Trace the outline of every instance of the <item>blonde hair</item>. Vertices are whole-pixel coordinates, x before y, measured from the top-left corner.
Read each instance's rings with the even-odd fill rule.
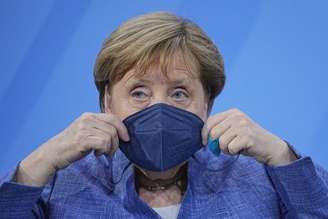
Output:
[[[199,77],[201,81],[206,95],[208,99],[208,110],[210,111],[215,97],[220,94],[224,86],[225,82],[224,66],[222,58],[217,48],[201,28],[189,20],[166,12],[155,12],[133,18],[124,23],[117,29],[105,40],[97,57],[94,69],[94,78],[96,86],[99,92],[99,101],[101,110],[104,111],[104,97],[106,86],[110,90],[113,84],[123,78],[126,72],[134,67],[139,74],[144,74],[149,67],[156,63],[158,63],[163,72],[167,72],[167,70],[172,58],[177,52],[181,52],[185,61],[191,61],[197,65],[199,70]]]

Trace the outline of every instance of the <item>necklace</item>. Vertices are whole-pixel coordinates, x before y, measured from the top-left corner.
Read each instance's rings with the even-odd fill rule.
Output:
[[[176,186],[180,189],[181,193],[183,196],[186,189],[187,183],[187,164],[184,164],[179,170],[172,178],[168,179],[160,179],[152,180],[148,178],[147,177],[144,173],[137,168],[136,167],[134,168],[135,172],[135,181],[136,187],[139,193],[139,188],[143,188],[149,191],[161,191],[166,190],[172,186]]]

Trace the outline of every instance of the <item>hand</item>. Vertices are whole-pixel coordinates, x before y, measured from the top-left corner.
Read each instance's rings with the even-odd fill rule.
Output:
[[[27,184],[39,186],[46,184],[49,177],[58,170],[66,167],[75,161],[81,159],[92,151],[98,156],[104,154],[110,156],[115,152],[119,145],[119,137],[125,141],[129,141],[128,131],[122,122],[113,114],[95,113],[85,113],[77,119],[66,129],[39,147],[20,163],[20,166],[16,175],[16,181]]]
[[[232,109],[209,117],[206,122],[203,128],[202,133],[203,144],[206,145],[209,133],[213,139],[219,139],[220,148],[224,153],[234,155],[239,153],[245,155],[253,157],[258,161],[270,165],[283,165],[297,159],[294,153],[289,148],[287,144],[283,140],[264,129],[253,121],[246,115],[238,109]]]

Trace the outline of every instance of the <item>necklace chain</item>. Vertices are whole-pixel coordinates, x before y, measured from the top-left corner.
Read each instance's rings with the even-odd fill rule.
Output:
[[[177,186],[180,190],[182,195],[183,195],[186,189],[187,181],[187,164],[184,164],[179,170],[176,174],[176,175],[169,179],[162,180],[158,179],[154,180],[148,179],[146,175],[136,167],[135,166],[136,188],[138,189],[143,188],[149,191],[163,191],[173,186]]]

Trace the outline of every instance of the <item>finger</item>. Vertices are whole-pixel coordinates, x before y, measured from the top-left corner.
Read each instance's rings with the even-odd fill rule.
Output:
[[[220,147],[221,149],[224,153],[229,154],[228,146],[231,141],[235,139],[238,135],[235,129],[233,128],[229,128],[222,136],[221,135],[219,139]]]
[[[98,114],[94,114],[97,119],[106,122],[106,123],[115,127],[118,133],[119,137],[125,141],[129,141],[129,136],[128,131],[126,127],[123,122],[118,119],[118,117],[112,114],[100,113],[96,113]]]
[[[98,120],[94,119],[95,120],[89,120],[87,123],[88,127],[92,129],[96,129],[101,131],[106,135],[111,135],[112,137],[117,136],[117,131],[115,127],[106,123],[103,121]]]
[[[230,127],[234,127],[236,130],[240,125],[245,124],[245,119],[243,115],[236,113],[233,114],[229,114],[231,115],[229,116],[220,123],[213,127],[210,131],[210,135],[212,139],[219,139],[221,135],[223,135]]]
[[[223,121],[215,126],[210,130],[210,137],[213,139],[219,139],[228,129],[232,127],[232,125],[230,117],[227,118]]]
[[[111,136],[111,142],[109,146],[110,146],[108,154],[109,155],[111,156],[117,149],[119,145],[118,133],[115,127],[101,120],[99,120],[95,118],[94,118],[87,121],[87,126],[88,124],[89,129],[96,129],[102,132],[105,136],[105,137],[109,135]]]
[[[241,153],[246,149],[247,145],[247,138],[240,136],[238,136],[232,140],[228,145],[228,150],[230,154],[235,155]]]
[[[115,135],[111,140],[112,144],[109,151],[109,155],[110,157],[113,156],[113,155],[116,151],[119,146],[119,140],[117,135]]]
[[[94,151],[95,156],[99,156],[103,154],[107,154],[108,152],[108,147],[104,138],[97,136],[90,135],[86,140],[86,143],[90,149],[89,151],[92,150]]]
[[[230,110],[228,110],[209,117],[207,121],[205,123],[202,129],[202,139],[203,145],[206,145],[207,143],[208,136],[211,129],[215,126],[219,124],[229,117],[230,116],[238,110],[232,109]]]
[[[115,128],[113,128],[113,133],[109,134],[109,135],[103,132],[103,131],[96,128],[95,129],[90,131],[93,135],[98,137],[101,138],[106,139],[105,141],[107,142],[101,144],[105,144],[106,147],[107,145],[107,149],[106,154],[111,157],[115,152],[119,146],[119,141],[117,133]]]
[[[100,152],[101,153],[105,153],[110,154],[110,153],[112,146],[112,136],[105,133],[98,129],[91,129],[93,130],[89,130],[89,133],[87,138],[90,146],[93,149]]]

